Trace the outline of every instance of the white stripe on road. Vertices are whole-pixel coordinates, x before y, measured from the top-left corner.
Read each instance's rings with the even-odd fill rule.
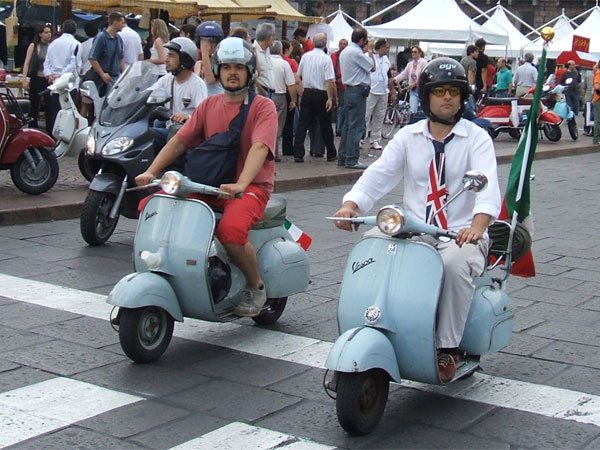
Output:
[[[408,381],[401,383],[404,386],[439,394],[542,415],[600,426],[600,396],[565,389],[491,376],[477,373],[469,379],[443,387]],[[332,343],[261,328],[231,323],[214,323],[186,318],[183,324],[177,324],[174,335],[181,338],[220,346],[261,356],[293,362],[316,368],[323,368]],[[0,274],[0,295],[17,300],[106,320],[112,307],[105,303],[106,296]]]
[[[276,449],[293,450],[327,450],[337,448],[335,447],[327,446],[310,441],[298,438],[282,433],[237,422],[233,422],[225,426],[199,437],[172,448],[171,450],[185,450],[208,449],[231,450],[245,449],[262,450]]]
[[[6,392],[0,394],[0,448],[14,444],[48,432],[62,428],[71,424],[120,407],[143,400],[143,398],[111,390],[83,382],[61,377],[52,379]]]

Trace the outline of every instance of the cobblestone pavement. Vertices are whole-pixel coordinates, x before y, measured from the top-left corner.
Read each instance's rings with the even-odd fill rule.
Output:
[[[290,298],[287,309],[276,325],[261,329],[248,319],[212,326],[191,322],[176,326],[176,336],[165,354],[156,364],[134,365],[120,351],[117,334],[110,329],[104,296],[120,278],[131,270],[131,254],[135,221],[121,220],[116,233],[106,246],[94,248],[83,245],[77,220],[0,227],[0,447],[15,444],[15,448],[173,448],[364,448],[600,448],[600,263],[598,154],[535,161],[532,199],[535,224],[534,253],[538,275],[531,279],[509,278],[509,290],[517,311],[512,343],[506,350],[482,359],[483,374],[446,388],[432,389],[414,384],[393,387],[383,419],[372,435],[351,439],[337,424],[335,405],[321,389],[323,352],[337,338],[336,307],[343,270],[349,250],[360,234],[340,232],[322,218],[334,212],[348,186],[288,192],[288,217],[315,240],[309,251],[312,283],[307,292]],[[400,200],[401,190],[395,190],[381,204]],[[501,185],[505,185],[509,166],[500,166]],[[294,345],[297,351],[288,353],[280,349]]]

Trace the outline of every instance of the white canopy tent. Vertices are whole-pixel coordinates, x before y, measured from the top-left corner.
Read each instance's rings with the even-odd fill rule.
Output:
[[[329,15],[328,18],[334,17],[327,23],[312,24],[307,31],[307,36],[312,39],[317,33],[326,33],[328,38],[328,51],[337,51],[340,39],[346,39],[351,43],[351,35],[353,31],[352,27],[347,22],[345,18],[346,17],[360,25],[357,21],[340,9],[339,10]]]
[[[537,29],[538,31],[547,26],[552,26],[555,32],[554,42],[558,42],[568,35],[572,35],[574,29],[572,20],[565,15],[563,10],[562,14],[551,20]],[[538,49],[543,45],[543,41],[541,37],[538,37],[529,44],[526,45],[523,49],[524,52],[538,53]],[[525,36],[528,36],[532,33],[529,33]]]
[[[600,39],[597,37],[600,36],[600,6],[595,6],[582,14],[589,13],[588,17],[576,29],[571,31],[570,33],[559,39],[555,37],[548,47],[548,58],[556,58],[562,51],[569,51],[572,49],[573,35],[575,35],[590,38],[590,47],[588,53],[600,53]]]
[[[439,41],[442,35],[445,42],[471,42],[482,36],[488,43],[505,44],[509,41],[506,33],[501,34],[487,29],[477,23],[463,12],[454,0],[446,0],[442,2],[438,0],[422,0],[414,8],[392,21],[380,25],[364,26],[372,37],[382,37],[394,40],[408,40]]]
[[[517,58],[521,56],[523,47],[529,45],[530,51],[537,47],[539,47],[539,53],[541,53],[541,46],[531,46],[531,41],[527,38],[511,23],[506,14],[504,9],[501,5],[497,5],[486,13],[493,13],[490,18],[482,26],[488,30],[499,33],[508,33],[509,42],[505,45],[499,45],[495,44],[487,45],[485,52],[488,56],[512,58]],[[425,45],[428,53],[433,53],[452,56],[464,56],[466,45],[474,43],[472,41],[462,44],[440,43],[432,43]]]

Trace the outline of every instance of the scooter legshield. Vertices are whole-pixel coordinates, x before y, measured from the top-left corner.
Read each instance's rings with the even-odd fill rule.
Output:
[[[380,331],[376,329],[368,327],[359,327],[347,331],[340,336],[336,341],[329,354],[325,364],[328,369],[343,372],[364,372],[370,369],[377,368],[385,370],[395,382],[400,382],[401,378],[394,349],[388,338]]]
[[[148,306],[156,306],[161,308],[168,312],[176,321],[183,321],[183,315],[173,289],[167,280],[162,276],[158,274],[150,272],[136,272],[126,276],[119,281],[108,295],[107,303],[115,306],[133,309]]]

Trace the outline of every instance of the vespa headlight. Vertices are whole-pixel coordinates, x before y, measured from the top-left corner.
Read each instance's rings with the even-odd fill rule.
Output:
[[[126,137],[118,137],[108,142],[102,149],[102,155],[107,156],[115,155],[124,151],[128,149],[133,143],[133,139]]]
[[[379,229],[384,233],[388,235],[394,235],[398,234],[401,230],[403,226],[404,222],[404,216],[401,210],[397,207],[392,205],[393,206],[386,206],[380,209],[376,217],[376,222]]]
[[[161,189],[166,193],[170,195],[175,195],[181,186],[181,176],[177,173],[173,171],[168,171],[161,177],[160,184]]]
[[[88,135],[86,143],[87,151],[87,152],[90,156],[94,155],[96,146],[96,142],[92,132],[91,131]]]

